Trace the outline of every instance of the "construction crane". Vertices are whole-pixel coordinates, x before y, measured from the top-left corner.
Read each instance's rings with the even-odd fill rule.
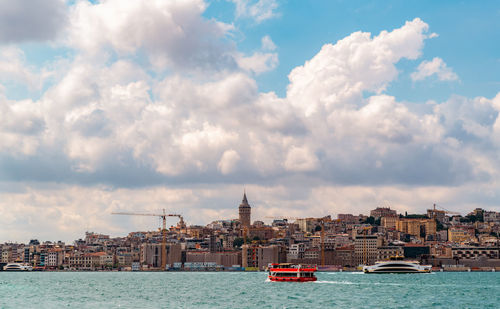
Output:
[[[301,218],[296,217],[280,216],[267,216],[264,218],[279,220],[297,220]]]
[[[460,215],[460,213],[456,212],[450,211],[439,206],[434,203],[433,205],[433,209],[431,210],[427,210],[432,212],[433,216],[437,216],[438,211],[439,212],[447,214],[458,215]],[[435,208],[440,208],[439,210]]]
[[[325,266],[325,222],[330,222],[332,221],[329,216],[325,216],[327,217],[315,218],[315,220],[316,220],[320,223],[321,229],[320,235],[321,249],[321,266]]]
[[[167,262],[166,255],[166,217],[178,217],[180,221],[179,220],[179,224],[181,227],[186,225],[185,224],[182,216],[178,214],[167,214],[165,210],[166,209],[163,209],[161,214],[143,213],[121,212],[113,212],[110,214],[115,215],[122,215],[145,216],[151,216],[160,217],[162,220],[162,243],[161,252],[162,250],[161,269],[165,271],[166,265],[166,260]]]
[[[185,233],[186,227],[184,220],[182,216],[183,215],[177,214],[167,214],[167,216],[174,217],[178,217],[179,219],[178,226],[180,230],[181,233]]]
[[[437,217],[438,213],[460,215],[460,213],[447,210],[439,206],[437,206],[434,202],[433,207],[433,209],[428,209],[427,212],[431,214],[431,218],[437,223]],[[434,236],[434,242],[437,242],[437,226],[436,229]],[[441,209],[440,210],[436,209],[437,207]]]
[[[319,221],[321,225],[321,232],[320,236],[321,244],[321,266],[325,266],[325,245],[324,241],[325,235],[325,224],[324,226],[325,221],[324,218],[320,218]]]

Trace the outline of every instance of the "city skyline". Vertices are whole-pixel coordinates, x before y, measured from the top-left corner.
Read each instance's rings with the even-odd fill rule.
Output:
[[[154,212],[160,209],[182,214],[188,224],[204,224],[217,219],[238,217],[238,204],[245,189],[252,209],[252,219],[268,216],[315,217],[345,213],[361,214],[379,206],[389,206],[401,213],[423,213],[435,203],[447,209],[465,214],[478,207],[491,211],[500,211],[500,57],[500,8],[496,1],[434,2],[319,1],[294,3],[277,0],[93,1],[36,0],[0,1],[0,240],[25,241],[30,238],[71,240],[87,229],[111,235],[151,228],[150,218],[115,218],[111,212]]]
[[[465,218],[478,210],[482,211],[488,211],[481,208],[471,209],[465,214],[460,213],[447,210],[435,204],[431,207],[420,213],[409,213],[406,211],[403,213],[387,205],[382,205],[370,210],[369,213],[338,213],[336,219],[332,214],[328,214],[318,217],[307,215],[300,218],[289,216],[274,216],[256,217],[251,215],[251,208],[245,192],[244,191],[242,200],[238,207],[235,207],[235,216],[224,218],[218,218],[210,222],[206,222],[199,224],[185,223],[181,214],[170,214],[164,209],[152,213],[138,211],[136,212],[112,213],[109,215],[132,215],[128,218],[136,218],[145,223],[146,228],[141,230],[127,231],[123,234],[111,234],[106,236],[116,238],[125,237],[125,234],[142,233],[161,233],[162,225],[159,219],[157,228],[152,223],[163,216],[165,216],[166,230],[174,229],[178,234],[183,229],[204,227],[208,227],[215,223],[230,222],[240,225],[240,228],[243,234],[248,233],[254,226],[254,224],[263,224],[268,227],[279,221],[283,221],[295,225],[301,220],[320,220],[327,217],[329,222],[335,221],[342,222],[351,220],[355,218],[360,221],[358,225],[363,226],[362,221],[366,219],[380,219],[385,216],[400,218],[409,216],[419,218],[423,216],[427,219],[433,220],[437,219],[428,213],[433,210],[441,216],[447,216]],[[70,243],[78,240],[61,237],[54,239],[39,239],[36,235],[25,240],[21,241],[4,240],[0,239],[0,243],[26,243],[35,241],[54,243],[62,241]],[[84,230],[85,234],[101,234],[101,231]],[[491,211],[496,218],[496,211]],[[126,220],[126,217],[120,216],[122,220]]]
[[[122,270],[126,271],[153,270],[211,270],[248,271],[263,270],[271,263],[283,262],[320,265],[325,270],[356,270],[358,265],[371,265],[378,261],[387,260],[391,257],[418,259],[422,262],[431,263],[435,271],[499,271],[499,239],[500,213],[477,208],[463,217],[454,212],[440,209],[435,205],[424,214],[398,214],[396,210],[385,207],[376,207],[368,215],[339,214],[336,219],[329,216],[318,218],[274,218],[272,224],[267,225],[257,219],[251,225],[251,208],[245,193],[239,208],[239,219],[218,220],[205,225],[186,225],[180,214],[123,212],[112,214],[142,217],[159,217],[163,222],[163,228],[151,231],[132,231],[118,237],[90,231],[85,232],[85,236],[68,243],[59,241],[49,241],[34,239],[24,243],[0,243],[0,268],[9,263],[27,263],[35,270],[47,271],[64,270]],[[166,217],[178,217],[179,223],[167,229]]]

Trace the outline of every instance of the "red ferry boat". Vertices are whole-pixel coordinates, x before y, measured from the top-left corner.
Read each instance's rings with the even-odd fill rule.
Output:
[[[281,263],[279,264],[273,263],[268,265],[269,274],[268,278],[272,281],[302,282],[316,281],[317,277],[313,274],[317,271],[317,266],[286,263]]]

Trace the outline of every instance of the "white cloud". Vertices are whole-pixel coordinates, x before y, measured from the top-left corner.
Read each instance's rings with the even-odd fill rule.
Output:
[[[276,49],[276,46],[270,37],[271,36],[265,35],[267,36],[262,37],[261,42],[262,48],[263,50],[267,50],[272,51]]]
[[[161,223],[154,217],[113,216],[111,212],[127,211],[155,213],[164,208],[170,212],[181,213],[188,224],[206,224],[219,218],[238,218],[238,205],[241,199],[243,185],[206,185],[193,188],[170,188],[160,187],[129,189],[125,188],[111,190],[105,187],[86,187],[62,185],[43,188],[24,186],[16,193],[0,193],[0,238],[4,241],[13,241],[26,242],[34,238],[41,240],[61,240],[69,242],[82,237],[86,230],[109,234],[113,236],[123,236],[132,231],[156,231]],[[489,210],[499,210],[495,200],[499,198],[497,182],[477,186],[477,184],[445,187],[439,186],[409,187],[405,186],[339,186],[317,185],[304,181],[302,183],[273,185],[245,185],[247,195],[252,208],[252,220],[266,220],[264,216],[281,216],[284,210],[291,216],[305,216],[318,217],[328,215],[335,217],[338,213],[366,214],[383,202],[400,213],[423,213],[436,202],[444,208],[465,213],[479,206]],[[173,226],[177,223],[176,218],[172,218],[166,223]]]
[[[222,174],[226,175],[231,173],[235,171],[237,164],[240,160],[240,156],[239,155],[236,151],[231,149],[224,152],[218,164],[218,168]]]
[[[6,47],[0,47],[0,83],[11,84],[13,83],[27,87],[30,90],[39,90],[42,86],[45,80],[51,76],[53,73],[42,68],[41,72],[36,72],[34,68],[29,66],[26,62],[24,53],[20,48],[13,46],[8,46]]]
[[[27,151],[36,155],[36,147],[60,149],[74,175],[93,175],[98,183],[101,172],[125,167],[137,168],[150,178],[152,174],[159,179],[196,179],[202,177],[233,175],[236,169],[242,175],[273,177],[285,172],[291,173],[314,172],[321,178],[340,183],[360,180],[362,171],[368,174],[364,181],[372,182],[380,171],[380,166],[394,166],[393,170],[385,169],[388,182],[405,181],[404,172],[411,173],[415,167],[406,163],[424,158],[431,163],[443,161],[449,152],[439,144],[443,139],[455,138],[461,144],[461,137],[445,135],[447,128],[438,121],[441,115],[430,112],[417,114],[391,96],[379,94],[362,98],[364,91],[380,92],[398,75],[394,64],[402,58],[418,58],[428,26],[418,18],[391,32],[385,31],[374,37],[366,33],[355,33],[333,45],[327,44],[309,61],[291,72],[287,97],[279,98],[273,93],[259,94],[256,82],[247,74],[235,71],[224,72],[204,81],[173,73],[160,81],[149,75],[145,69],[122,57],[108,65],[105,59],[97,60],[92,57],[76,57],[63,78],[46,92],[38,104],[43,121],[43,135]],[[468,176],[469,164],[456,168],[463,158],[455,154],[437,182]],[[243,59],[240,65],[255,73],[263,72],[274,65],[265,62],[269,55],[256,52],[254,57]],[[423,183],[434,176],[425,169],[435,169],[431,164],[420,168],[412,181]],[[487,135],[487,130],[473,120],[467,123],[466,130]],[[112,177],[105,181],[124,181]]]
[[[319,162],[316,156],[308,149],[304,147],[297,147],[293,146],[290,150],[287,155],[284,164],[286,170],[293,171],[300,171],[298,172],[307,171],[311,171],[315,170],[318,166]]]
[[[236,53],[235,58],[239,67],[245,71],[256,74],[256,75],[273,70],[276,68],[279,62],[277,53],[267,52],[265,51],[272,51],[276,49],[275,45],[269,36],[264,36],[261,40],[261,51],[254,52],[251,56],[246,56],[240,53]]]
[[[416,71],[411,74],[411,79],[414,81],[420,81],[425,79],[431,76],[436,75],[439,80],[444,81],[453,81],[458,80],[457,74],[453,72],[453,70],[447,66],[445,62],[439,57],[435,57],[430,61],[424,61],[420,63]]]
[[[383,31],[377,36],[372,38],[370,33],[356,32],[334,44],[327,44],[322,47],[321,51],[303,65],[295,68],[289,75],[290,82],[287,92],[287,96],[292,104],[301,110],[307,117],[316,114],[328,114],[339,105],[347,106],[361,102],[363,91],[378,92],[383,91],[389,83],[397,77],[398,72],[395,65],[401,58],[415,59],[420,55],[428,25],[421,20],[417,18],[410,22],[406,22],[404,26],[391,32]]]
[[[252,18],[258,23],[263,21],[277,16],[277,13],[275,11],[278,7],[277,0],[229,0],[236,4],[236,17],[241,18]]]
[[[101,53],[103,49],[110,48],[120,54],[134,54],[145,50],[149,60],[156,70],[167,68],[181,70],[223,69],[234,64],[229,47],[225,45],[222,39],[232,29],[231,25],[211,20],[204,19],[201,15],[207,7],[203,0],[170,1],[157,1],[133,0],[124,2],[119,0],[109,0],[95,4],[81,1],[76,4],[71,13],[71,25],[68,36],[69,44],[78,49],[94,55]]]
[[[9,153],[17,156],[30,155],[35,155],[40,144],[40,136],[45,129],[45,123],[44,116],[40,107],[37,103],[30,100],[19,101],[17,102],[10,101],[3,97],[0,97],[0,153]]]
[[[239,66],[244,70],[258,74],[273,70],[277,66],[279,61],[277,53],[266,53],[256,52],[250,56],[244,57],[246,56],[241,56],[237,58],[237,62]]]
[[[13,1],[7,0],[0,0],[0,43],[9,43],[31,41],[43,41],[56,39],[57,35],[63,30],[66,25],[67,19],[67,9],[63,0],[17,0]]]
[[[58,73],[52,86],[37,100],[10,101],[0,97],[0,181],[6,184],[1,197],[0,208],[14,213],[1,222],[0,237],[7,239],[22,215],[42,208],[44,216],[28,218],[32,223],[24,238],[41,230],[64,232],[74,238],[82,233],[85,225],[100,232],[119,233],[132,229],[146,228],[142,221],[122,221],[104,218],[102,214],[121,209],[151,211],[169,204],[195,223],[204,223],[212,218],[235,216],[237,198],[227,193],[239,191],[245,182],[254,193],[256,215],[286,209],[292,215],[322,215],[352,206],[361,213],[373,207],[368,203],[381,198],[395,201],[403,209],[415,209],[431,198],[466,207],[472,203],[452,196],[475,196],[472,184],[494,197],[484,202],[491,206],[496,199],[495,186],[499,179],[499,99],[453,97],[445,102],[416,107],[410,103],[398,101],[385,90],[398,77],[396,63],[402,59],[415,60],[420,56],[429,26],[418,18],[408,22],[400,28],[373,36],[368,33],[356,32],[333,44],[325,44],[313,58],[291,71],[286,97],[280,97],[273,92],[260,93],[253,75],[272,69],[279,63],[271,38],[264,36],[261,49],[246,57],[225,39],[230,26],[202,17],[206,4],[200,0],[178,1],[123,1],[109,0],[95,4],[78,1],[70,15],[71,28],[65,41],[77,54]],[[0,72],[16,77],[22,84],[37,83],[36,73],[24,64],[21,50],[13,49],[0,62]],[[153,73],[144,60],[165,65],[169,70]],[[29,183],[17,194],[8,190],[17,183]],[[204,74],[197,74],[198,66],[210,63]],[[56,218],[50,227],[44,221],[50,217]],[[178,189],[161,189],[164,184]]]

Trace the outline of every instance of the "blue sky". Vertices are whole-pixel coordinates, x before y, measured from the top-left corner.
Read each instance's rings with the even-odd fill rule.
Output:
[[[81,236],[87,229],[119,236],[133,230],[146,230],[156,223],[143,218],[112,218],[111,211],[156,211],[162,208],[184,215],[188,223],[205,224],[212,220],[234,218],[244,187],[253,209],[252,220],[271,215],[310,216],[365,213],[380,205],[389,205],[400,212],[422,213],[434,203],[465,214],[476,207],[500,211],[500,34],[500,6],[497,1],[346,1],[213,0],[122,1],[0,0],[0,213],[0,241],[11,240],[25,241],[32,237],[70,240]]]
[[[497,1],[333,1],[278,1],[277,17],[260,23],[247,19],[236,20],[235,23],[242,34],[238,45],[241,50],[251,52],[258,47],[262,36],[269,34],[279,48],[280,62],[276,69],[257,78],[261,91],[274,91],[284,96],[288,82],[288,74],[291,70],[316,54],[325,43],[334,43],[348,34],[356,31],[369,32],[375,35],[384,30],[397,28],[406,21],[418,17],[428,23],[431,31],[440,34],[438,38],[426,42],[423,58],[429,60],[436,56],[443,58],[459,74],[461,82],[456,84],[444,83],[431,87],[431,80],[426,83],[412,83],[408,77],[403,74],[390,90],[398,99],[424,102],[428,100],[446,100],[452,93],[467,96],[487,95],[494,96],[497,92],[500,67],[500,9]],[[223,1],[212,1],[204,16],[215,18],[231,23],[234,19],[233,4]],[[398,68],[408,75],[418,66],[417,60],[398,64]]]
[[[251,53],[260,47],[262,36],[269,35],[278,47],[280,55],[279,64],[275,69],[256,77],[260,91],[273,91],[281,96],[285,95],[289,72],[317,53],[325,43],[334,43],[348,34],[356,31],[369,32],[375,35],[383,30],[396,28],[405,21],[418,17],[428,23],[431,31],[440,35],[436,39],[427,41],[422,59],[430,60],[435,56],[440,56],[449,64],[460,77],[460,82],[432,85],[432,81],[414,83],[407,77],[418,65],[418,61],[404,61],[398,64],[398,69],[403,73],[391,86],[391,93],[399,99],[424,102],[428,100],[444,100],[452,94],[468,96],[495,96],[499,86],[498,75],[500,68],[500,35],[497,30],[500,26],[500,9],[497,1],[383,1],[291,1],[277,1],[276,17],[259,22],[248,18],[235,19],[235,4],[224,0],[207,1],[208,6],[203,15],[207,18],[219,20],[236,26],[235,43],[241,51]],[[28,63],[37,67],[58,57],[67,58],[73,55],[72,49],[39,42],[29,42],[21,45]],[[7,89],[10,98],[21,98],[26,95],[26,89],[18,85]],[[32,96],[36,97],[39,93],[33,91]]]

